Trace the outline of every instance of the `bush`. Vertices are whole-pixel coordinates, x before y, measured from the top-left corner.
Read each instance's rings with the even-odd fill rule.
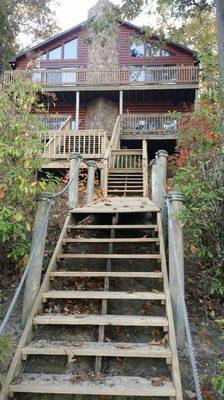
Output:
[[[177,148],[178,152],[176,158],[179,168],[174,178],[175,187],[183,191],[185,198],[184,224],[184,229],[186,240],[187,256],[192,255],[204,268],[204,274],[209,285],[211,294],[224,295],[224,289],[224,210],[224,157],[221,147],[221,139],[219,117],[215,105],[205,97],[201,102],[199,110],[193,113],[188,119],[184,119],[180,128],[179,137]]]
[[[46,133],[46,129],[36,117],[34,113],[36,114],[44,111],[44,106],[40,103],[39,93],[43,90],[40,86],[18,75],[10,86],[0,86],[0,102],[1,106],[0,113],[0,183],[0,241],[2,249],[2,263],[6,264],[6,259],[10,260],[17,261],[22,259],[29,249],[30,241],[30,232],[33,219],[33,213],[35,205],[35,195],[47,188],[47,183],[42,180],[38,180],[38,173],[41,169],[42,160],[43,144],[41,140],[41,135]]]

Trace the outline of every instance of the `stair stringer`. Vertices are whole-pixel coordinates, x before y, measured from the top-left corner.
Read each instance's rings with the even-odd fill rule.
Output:
[[[177,349],[176,338],[173,315],[171,299],[169,284],[168,277],[165,250],[162,225],[161,213],[157,211],[157,217],[158,233],[160,240],[161,265],[161,269],[163,273],[164,281],[164,290],[166,298],[166,313],[168,321],[169,331],[169,342],[171,350],[172,358],[172,365],[171,363],[172,371],[172,375],[174,384],[176,391],[176,400],[182,400],[183,398],[181,381]]]
[[[49,290],[50,284],[50,273],[55,271],[57,269],[57,265],[56,261],[57,255],[62,249],[63,245],[63,238],[65,235],[67,227],[70,223],[72,218],[71,213],[66,219],[53,254],[46,272],[38,294],[33,306],[25,327],[25,328],[18,345],[10,367],[6,377],[3,381],[3,387],[0,393],[0,400],[7,400],[8,397],[10,397],[9,386],[15,377],[19,375],[23,367],[22,352],[23,347],[32,339],[33,335],[33,319],[37,313],[37,311],[43,307],[42,298],[42,292]]]

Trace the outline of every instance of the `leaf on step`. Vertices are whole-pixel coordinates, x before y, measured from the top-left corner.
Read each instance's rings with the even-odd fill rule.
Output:
[[[155,337],[156,336],[159,334],[159,329],[154,327],[153,328],[152,327],[150,331],[151,335],[151,336]]]
[[[169,337],[168,332],[161,341],[161,344],[164,345],[169,341]]]
[[[70,376],[72,377],[69,379],[70,383],[75,384],[79,382],[84,380],[85,378],[85,376],[83,372],[82,374]]]
[[[148,342],[148,344],[153,345],[162,346],[162,345],[161,341],[156,341],[154,338],[152,341]]]
[[[68,348],[64,348],[64,351],[65,353],[68,357],[68,361],[66,365],[67,366],[68,366],[73,363],[76,362],[76,359],[74,359],[74,353],[70,350]]]
[[[152,386],[156,387],[161,386],[165,383],[164,382],[168,380],[168,378],[163,376],[159,377],[161,378],[152,378],[151,382]]]
[[[197,393],[195,393],[190,390],[185,390],[185,392],[188,397],[188,398],[193,399],[197,397],[196,394]]]
[[[37,309],[36,315],[43,315],[44,313],[43,309],[39,308],[40,309]]]
[[[126,344],[118,344],[120,343],[116,344],[115,345],[116,348],[125,349],[129,349],[133,346]]]

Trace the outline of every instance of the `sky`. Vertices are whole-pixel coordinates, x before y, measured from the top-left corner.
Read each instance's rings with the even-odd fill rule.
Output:
[[[87,18],[88,9],[92,7],[98,0],[55,0],[55,3],[52,8],[55,12],[58,25],[61,31],[68,29],[86,20]],[[135,21],[131,21],[137,25],[143,25],[148,23],[155,24],[155,20],[152,15],[151,19],[147,14],[143,12]],[[32,38],[27,35],[21,34],[19,38],[20,44],[21,42],[22,47],[26,47],[34,44],[33,43]],[[121,0],[113,0],[112,2],[117,5],[121,5]]]

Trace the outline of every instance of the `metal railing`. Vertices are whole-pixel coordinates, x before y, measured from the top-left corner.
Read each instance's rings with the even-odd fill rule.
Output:
[[[167,113],[161,113],[159,114],[125,114],[121,115],[120,120],[121,134],[132,134],[130,135],[141,134],[174,134],[178,131],[179,121],[177,116]]]
[[[6,71],[4,74],[4,80],[5,84],[9,84],[13,81],[13,77],[17,74],[21,74],[34,82],[43,84],[46,88],[51,87],[82,86],[89,86],[126,85],[145,85],[180,84],[193,84],[199,82],[199,68],[196,66],[155,66],[150,67],[140,66],[131,66],[129,67],[125,67],[113,69],[105,69],[77,68],[65,69],[61,68],[55,69],[40,69],[26,70]]]

